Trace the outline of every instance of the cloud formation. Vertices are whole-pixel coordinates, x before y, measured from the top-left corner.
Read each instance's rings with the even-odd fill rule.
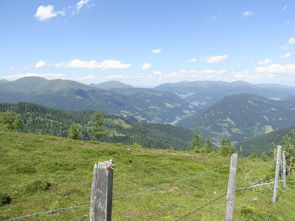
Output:
[[[150,69],[152,65],[148,63],[144,63],[142,66],[142,69],[145,70]]]
[[[280,58],[284,59],[288,58],[292,56],[292,53],[289,52],[285,53],[285,54],[280,56]]]
[[[95,61],[96,60],[84,61],[79,59],[75,59],[65,63],[59,63],[54,65],[55,67],[72,68],[78,68],[97,69],[105,70],[110,69],[126,69],[131,67],[133,65],[129,64],[124,64],[120,61],[116,60],[105,60],[101,62]]]
[[[272,63],[273,62],[269,59],[267,58],[263,60],[262,60],[257,63],[259,65],[268,65]]]
[[[218,63],[224,61],[228,59],[228,55],[224,54],[225,55],[217,56],[211,56],[203,58],[194,58],[188,61],[191,63],[202,62],[203,62],[211,64],[212,63]]]
[[[160,49],[153,49],[152,52],[154,54],[158,54],[162,52],[164,50]]]
[[[249,17],[254,15],[254,12],[249,11],[245,11],[244,13],[243,11],[243,17]]]
[[[280,64],[270,64],[272,65],[256,67],[255,70],[256,72],[261,73],[281,74],[295,74],[295,64],[288,64],[284,65]]]
[[[288,42],[290,44],[295,44],[295,37],[291,37]]]
[[[46,66],[46,62],[45,62],[41,60],[37,62],[34,66],[36,68],[41,68]]]
[[[56,6],[52,5],[46,5],[48,6],[41,5],[38,7],[36,12],[34,16],[39,20],[41,21],[48,20],[55,17],[59,15],[63,16],[70,15],[74,15],[78,14],[80,10],[84,7],[89,6],[94,6],[94,4],[89,5],[89,4],[91,0],[79,0],[75,5],[71,5],[62,9],[62,10],[57,11],[53,8]]]
[[[35,16],[38,20],[42,21],[50,19],[59,15],[65,15],[63,11],[55,11],[54,7],[53,5],[49,5],[45,6],[41,5],[37,8],[36,14],[35,12]]]

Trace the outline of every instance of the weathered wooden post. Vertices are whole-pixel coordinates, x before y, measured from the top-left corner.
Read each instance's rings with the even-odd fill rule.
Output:
[[[112,192],[113,180],[112,182],[113,174],[113,162],[111,159],[110,161],[102,162],[94,165],[93,178],[91,195],[90,214],[90,221],[111,221],[112,213]]]
[[[278,145],[277,155],[276,160],[276,168],[275,177],[274,184],[273,197],[272,201],[274,204],[277,200],[277,192],[279,184],[279,180],[280,166],[281,152],[282,146]]]
[[[283,169],[282,173],[283,183],[283,189],[286,189],[286,155],[284,150],[283,152],[283,156],[282,154],[283,158],[282,160],[283,162]]]
[[[227,221],[231,221],[233,220],[234,212],[235,191],[236,187],[236,183],[237,165],[237,161],[238,155],[239,154],[235,153],[231,155],[230,171],[228,183],[227,199],[226,206],[226,215],[225,220]]]

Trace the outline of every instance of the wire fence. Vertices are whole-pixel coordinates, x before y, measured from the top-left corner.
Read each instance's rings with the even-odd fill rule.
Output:
[[[219,167],[217,168],[211,169],[198,174],[193,176],[183,178],[172,182],[157,186],[152,187],[143,191],[138,192],[123,196],[116,198],[112,199],[115,200],[121,200],[129,198],[138,196],[151,191],[155,191],[166,187],[189,180],[195,179],[196,178],[201,177],[211,172],[217,171],[229,167]],[[87,206],[89,206],[89,204],[84,204],[82,205],[74,206],[63,208],[59,208],[42,212],[40,212],[24,215],[13,218],[7,219],[2,221],[10,221],[19,220],[24,218],[28,218],[33,216],[45,214],[49,214],[57,212],[64,210],[69,210],[81,208]]]
[[[152,187],[145,190],[134,193],[127,195],[115,198],[112,200],[122,200],[134,197],[153,191],[159,190],[172,185],[201,177],[213,172],[226,168],[228,168],[228,166],[225,166],[221,167],[215,168],[205,171],[204,171],[193,176],[182,178],[169,183],[164,184]],[[88,204],[66,207],[62,208],[58,208],[46,211],[33,213],[32,214],[28,214],[4,220],[2,221],[12,221],[27,218],[38,215],[55,213],[60,211],[71,210],[89,206],[89,202]],[[202,210],[227,195],[228,194],[224,193],[213,199],[201,206],[175,219],[175,221],[183,220],[183,219],[188,217],[197,212]],[[253,185],[241,188],[236,190],[237,192],[251,189],[270,185],[275,183],[274,182],[271,182],[267,183],[256,183]],[[278,181],[282,183],[282,180]],[[246,166],[248,165],[243,165]]]

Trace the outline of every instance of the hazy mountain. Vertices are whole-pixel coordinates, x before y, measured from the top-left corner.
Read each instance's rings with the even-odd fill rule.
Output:
[[[292,127],[278,130],[277,130],[270,133],[249,138],[240,142],[236,145],[238,149],[244,155],[248,155],[252,153],[253,152],[259,154],[263,153],[261,152],[266,152],[267,154],[271,154],[276,145],[281,145],[283,137],[287,135],[288,136],[292,137],[293,131],[295,131],[295,126]]]
[[[277,100],[284,99],[295,96],[295,88],[280,85],[268,84],[258,84],[256,85],[241,81],[232,82],[212,81],[187,81],[183,82],[175,83],[170,83],[159,85],[156,89],[169,92],[174,93],[191,103],[196,107],[200,109],[207,107],[219,101],[223,98],[230,95],[245,93],[248,94],[253,94]]]
[[[106,82],[105,82],[97,84],[91,84],[89,85],[96,88],[105,89],[103,90],[117,89],[128,88],[132,88],[132,86],[128,84],[123,83],[119,81],[108,81]]]
[[[130,88],[111,90],[103,90],[73,81],[63,80],[48,80],[38,77],[27,77],[14,81],[4,82],[0,88],[0,102],[16,103],[19,102],[31,102],[41,104],[52,107],[65,110],[99,110],[105,113],[116,114],[131,119],[142,122],[163,123],[169,123],[185,117],[194,112],[194,107],[188,102],[172,93],[150,89]]]
[[[207,136],[211,136],[216,142],[225,137],[229,137],[236,141],[249,137],[264,134],[275,130],[289,127],[295,125],[295,105],[287,101],[277,101],[255,95],[245,94],[240,94],[238,95],[234,95],[228,96],[210,107],[200,111],[196,114],[181,121],[176,125],[192,128],[200,128],[200,132]]]

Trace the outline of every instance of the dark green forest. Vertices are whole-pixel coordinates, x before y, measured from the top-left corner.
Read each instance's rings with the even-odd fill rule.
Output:
[[[146,147],[157,148],[173,148],[181,150],[188,149],[194,133],[189,129],[163,124],[144,124],[138,123],[113,115],[103,115],[103,123],[104,133],[99,139],[99,141],[114,143],[135,144],[135,143]],[[0,103],[0,112],[12,112],[19,116],[22,122],[23,127],[19,129],[21,132],[51,135],[63,137],[68,137],[68,131],[72,124],[77,124],[79,127],[79,139],[84,140],[93,140],[92,132],[91,131],[93,124],[93,115],[96,111],[68,111],[58,110],[31,103],[20,103],[16,104]]]

